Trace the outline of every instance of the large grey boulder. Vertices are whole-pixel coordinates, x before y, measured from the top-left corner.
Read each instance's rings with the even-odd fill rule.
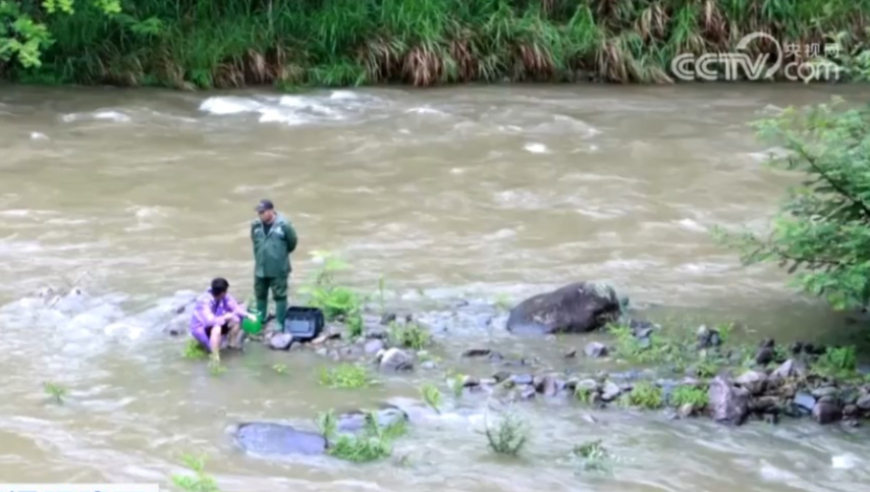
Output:
[[[236,443],[247,452],[262,455],[314,455],[323,454],[327,448],[327,441],[320,433],[298,430],[288,425],[264,422],[240,423],[233,432]]]
[[[745,388],[736,385],[721,376],[718,376],[711,381],[708,391],[708,405],[712,418],[717,422],[730,425],[740,425],[744,423],[749,413],[749,408],[750,392]]]
[[[523,301],[511,310],[506,324],[507,330],[515,333],[548,334],[563,332],[574,333],[583,333],[596,330],[617,319],[620,313],[620,302],[613,288],[592,282],[577,282],[563,287],[551,292],[537,295]]]

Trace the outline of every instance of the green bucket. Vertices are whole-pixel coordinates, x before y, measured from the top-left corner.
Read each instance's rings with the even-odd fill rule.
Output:
[[[261,332],[263,328],[262,323],[258,320],[254,321],[249,319],[250,318],[245,318],[242,323],[241,327],[243,331],[249,334],[257,334]]]

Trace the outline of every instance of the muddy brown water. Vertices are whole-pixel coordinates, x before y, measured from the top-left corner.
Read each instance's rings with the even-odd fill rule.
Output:
[[[270,197],[297,227],[301,243],[294,257],[296,286],[316,269],[310,255],[317,250],[339,251],[353,266],[344,281],[373,292],[383,274],[391,301],[463,297],[513,299],[577,279],[607,280],[640,303],[705,318],[743,321],[755,334],[790,339],[855,330],[846,320],[785,287],[783,274],[771,268],[740,268],[733,254],[713,244],[709,226],[762,225],[793,176],[763,168],[767,147],[754,140],[746,124],[788,105],[821,102],[835,94],[866,101],[867,91],[826,86],[711,85],[667,88],[551,87],[475,87],[420,91],[401,90],[327,91],[290,97],[262,92],[199,94],[142,90],[0,88],[0,301],[0,372],[4,373],[0,405],[0,482],[167,482],[184,453],[207,453],[209,471],[226,491],[301,490],[532,491],[859,491],[869,481],[867,432],[797,423],[725,429],[703,420],[674,422],[657,413],[619,411],[592,412],[600,423],[590,424],[576,405],[538,402],[517,408],[533,427],[532,438],[521,461],[492,457],[479,433],[481,400],[459,401],[473,417],[449,416],[417,425],[397,445],[395,460],[360,467],[323,458],[271,460],[240,455],[224,432],[228,424],[253,419],[281,420],[312,429],[317,412],[372,404],[394,396],[417,397],[417,386],[438,372],[386,378],[378,388],[361,391],[326,390],[317,385],[317,369],[327,363],[307,353],[277,354],[255,348],[227,361],[228,373],[212,378],[204,366],[180,358],[181,341],[167,338],[141,317],[114,331],[105,326],[146,310],[181,289],[201,290],[214,274],[227,276],[242,299],[251,289],[248,226],[256,200]],[[78,280],[103,302],[77,319],[18,302],[39,287]],[[599,437],[617,458],[611,475],[583,474],[569,456],[572,445]],[[49,404],[40,386],[52,380],[70,388],[65,405]],[[497,333],[496,342],[512,350],[559,351]],[[469,346],[484,335],[457,327],[447,347]],[[484,375],[493,369],[481,364],[468,369]],[[289,374],[276,374],[271,366],[286,364]],[[444,351],[446,367],[457,351]],[[583,344],[572,339],[549,343]]]

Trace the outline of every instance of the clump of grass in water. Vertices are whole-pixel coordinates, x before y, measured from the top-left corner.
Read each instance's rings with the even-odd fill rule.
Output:
[[[285,374],[288,370],[287,366],[282,364],[276,364],[272,366],[273,371],[279,374]]]
[[[574,455],[583,460],[583,469],[586,471],[606,471],[610,469],[609,465],[610,455],[603,446],[601,440],[597,440],[575,446],[572,451]]]
[[[58,383],[48,382],[44,382],[43,385],[44,392],[53,399],[54,399],[56,403],[61,404],[64,402],[64,398],[67,393],[68,392],[66,388]]]
[[[193,339],[189,339],[187,343],[183,352],[183,357],[187,359],[194,360],[204,359],[204,358],[208,357],[208,352],[203,348],[199,342]]]
[[[390,338],[396,345],[415,350],[420,350],[427,346],[431,341],[431,334],[419,324],[414,322],[403,324],[399,324],[394,322],[390,324],[389,332]]]
[[[209,371],[212,376],[217,377],[225,373],[227,369],[220,361],[216,359],[211,359],[208,366]]]
[[[517,456],[528,441],[528,430],[524,423],[514,413],[508,413],[502,416],[497,426],[497,430],[493,431],[488,422],[485,418],[485,433],[490,449],[499,454],[510,456]]]
[[[335,255],[329,252],[314,252],[315,256],[323,261],[323,266],[317,273],[311,285],[303,287],[299,290],[309,296],[309,304],[322,310],[327,320],[333,320],[342,316],[351,321],[360,315],[362,308],[363,301],[352,289],[334,284],[336,272],[347,269],[348,265]]]
[[[329,455],[352,462],[361,463],[375,461],[389,457],[392,453],[392,444],[395,439],[406,433],[406,426],[403,420],[388,426],[380,426],[374,414],[370,412],[365,413],[365,423],[361,432],[355,435],[347,434],[337,435],[337,423],[333,410],[319,416],[319,424],[321,431],[328,441],[333,442],[327,451]]]
[[[457,375],[448,376],[450,379],[450,385],[454,395],[456,398],[460,398],[463,396],[465,377],[460,374],[455,374]]]
[[[513,305],[510,297],[505,294],[498,294],[495,299],[495,305],[498,310],[505,312],[510,311]]]
[[[575,390],[575,398],[579,401],[587,405],[592,403],[594,394],[592,388],[577,387]]]
[[[342,364],[337,367],[330,369],[323,368],[320,373],[320,384],[332,388],[363,388],[371,386],[377,382],[370,374],[368,370],[363,366],[354,364]]]
[[[188,475],[176,474],[172,476],[173,483],[178,487],[186,491],[195,492],[220,492],[216,482],[213,478],[204,473],[205,457],[195,457],[191,455],[185,455],[182,459],[187,467],[193,472],[193,476]]]
[[[425,384],[420,390],[422,396],[426,404],[432,408],[436,413],[441,414],[440,406],[442,401],[442,394],[433,384]]]
[[[811,368],[812,373],[822,377],[844,380],[849,380],[861,378],[857,371],[857,355],[855,346],[846,346],[844,347],[828,347],[824,353],[815,361]]]
[[[669,396],[669,400],[670,404],[676,407],[680,407],[686,404],[691,404],[695,410],[702,410],[708,405],[708,393],[706,388],[684,385],[674,389]]]
[[[663,406],[663,396],[661,388],[649,382],[642,381],[635,384],[627,397],[629,405],[649,409],[657,409]]]

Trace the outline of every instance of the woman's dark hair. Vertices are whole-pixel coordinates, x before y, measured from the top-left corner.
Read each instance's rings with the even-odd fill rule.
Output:
[[[229,287],[229,284],[227,280],[223,278],[214,278],[211,283],[211,294],[215,295],[226,293]]]

